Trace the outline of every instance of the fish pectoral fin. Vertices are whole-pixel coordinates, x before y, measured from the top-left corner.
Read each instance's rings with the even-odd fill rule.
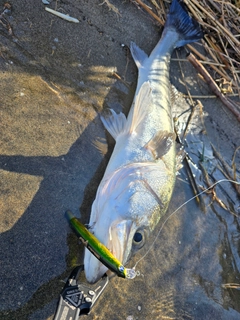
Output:
[[[155,159],[157,160],[157,159],[161,158],[169,151],[172,146],[174,142],[176,137],[175,133],[170,132],[166,131],[158,131],[156,134],[144,147],[150,151]]]
[[[102,114],[100,117],[103,124],[106,129],[112,136],[115,140],[116,140],[119,135],[124,133],[124,129],[126,128],[126,117],[121,111],[118,115],[113,109],[108,109],[108,112],[105,112],[103,116]]]
[[[133,58],[138,68],[142,67],[145,60],[148,59],[148,55],[133,42],[131,42],[130,46],[130,50]]]

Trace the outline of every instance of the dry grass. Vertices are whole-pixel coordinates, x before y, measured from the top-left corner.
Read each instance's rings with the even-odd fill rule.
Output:
[[[228,1],[204,0],[200,1],[196,0],[184,0],[184,2],[195,19],[197,19],[202,26],[205,32],[204,40],[202,43],[208,55],[213,62],[219,63],[218,68],[212,68],[219,76],[223,78],[219,85],[219,86],[223,93],[231,93],[232,90],[240,96],[240,88],[239,90],[240,82],[240,31],[240,10],[237,6],[237,1]],[[230,88],[224,85],[230,83]]]
[[[237,118],[240,122],[240,104],[232,101],[229,97],[234,96],[240,97],[240,0],[183,0],[189,12],[201,25],[205,34],[201,44],[197,46],[188,45],[188,48],[195,57],[195,59],[189,59],[190,62],[197,61],[198,66],[197,70],[202,76],[208,84],[212,81],[210,88],[214,88],[213,92]],[[146,10],[160,25],[164,25],[169,6],[170,1],[158,0],[150,0],[152,4],[152,9],[140,0],[130,0]],[[204,65],[207,65],[209,72],[205,69]],[[207,79],[203,76],[207,74]]]

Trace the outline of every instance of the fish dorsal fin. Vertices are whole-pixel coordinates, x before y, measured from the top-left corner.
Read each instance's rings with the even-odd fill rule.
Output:
[[[127,120],[127,126],[126,131],[130,133],[130,134],[137,131],[137,128],[142,121],[143,121],[145,117],[149,112],[151,108],[152,102],[152,89],[151,89],[149,81],[145,82],[144,82],[139,91],[136,97],[134,104],[131,109]]]
[[[155,159],[157,160],[157,159],[161,158],[169,151],[173,144],[176,138],[176,137],[175,133],[170,132],[166,131],[158,131],[155,135],[144,147],[150,151]]]
[[[148,55],[133,42],[131,42],[130,46],[130,50],[133,58],[138,68],[142,67],[145,60],[148,59]]]
[[[102,122],[107,131],[111,134],[112,137],[116,140],[119,135],[123,133],[126,127],[126,117],[121,111],[118,115],[113,109],[108,109],[108,112],[105,112],[105,114],[100,116]]]

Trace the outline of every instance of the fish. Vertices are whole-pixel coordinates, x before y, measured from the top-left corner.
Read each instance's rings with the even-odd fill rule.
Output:
[[[174,127],[171,106],[171,91],[169,77],[170,60],[174,49],[199,40],[204,36],[199,24],[189,16],[182,4],[177,0],[173,0],[170,8],[161,38],[149,56],[132,41],[130,48],[132,56],[138,68],[138,76],[136,92],[127,118],[123,113],[117,113],[110,108],[100,117],[105,128],[115,140],[114,149],[102,179],[97,190],[96,196],[92,205],[89,223],[89,230],[124,266],[148,241],[150,233],[154,230],[160,219],[166,212],[174,189],[176,173],[176,148]],[[85,278],[90,283],[96,283],[109,269],[97,259],[89,250],[85,248],[84,260]]]

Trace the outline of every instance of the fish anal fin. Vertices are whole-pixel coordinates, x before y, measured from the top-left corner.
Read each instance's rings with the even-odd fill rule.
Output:
[[[156,134],[144,147],[150,151],[155,159],[159,159],[163,156],[169,151],[172,146],[174,142],[176,137],[175,133],[170,132],[166,131],[158,131]]]
[[[100,116],[102,122],[107,131],[111,134],[112,137],[116,140],[119,135],[123,134],[126,127],[126,117],[121,111],[118,115],[113,109],[107,109],[107,111],[105,111],[103,115]]]
[[[142,67],[145,60],[148,59],[148,55],[133,42],[131,42],[130,46],[130,50],[133,58],[138,68]]]

